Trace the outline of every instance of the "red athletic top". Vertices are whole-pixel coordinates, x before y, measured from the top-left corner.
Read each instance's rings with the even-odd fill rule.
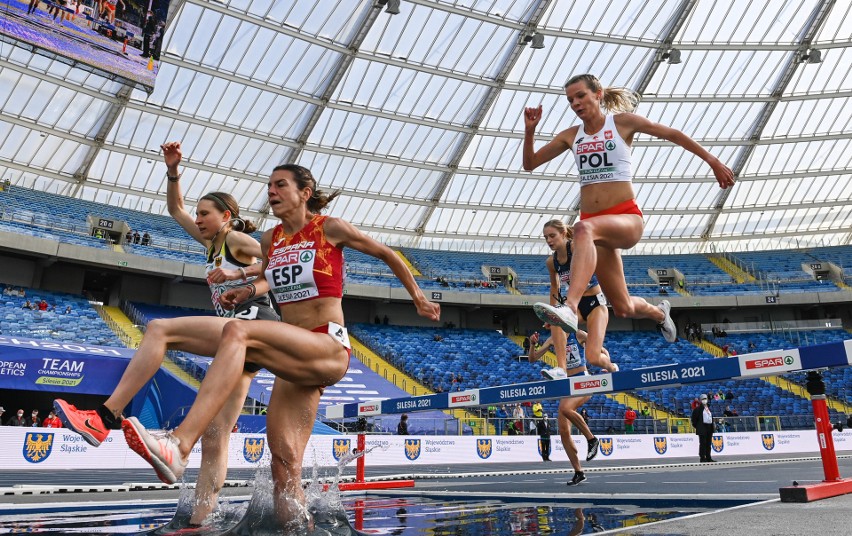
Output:
[[[329,243],[324,233],[324,224],[328,216],[315,215],[302,229],[292,236],[287,235],[280,224],[274,228],[268,255],[269,260],[265,275],[275,299],[279,305],[323,297],[343,297],[344,267],[343,249]]]

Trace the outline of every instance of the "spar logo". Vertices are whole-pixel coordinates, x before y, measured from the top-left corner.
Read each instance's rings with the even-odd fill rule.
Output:
[[[245,460],[251,463],[256,463],[262,458],[265,447],[265,438],[244,438],[243,455]]]
[[[761,434],[762,444],[765,450],[773,450],[775,446],[775,439],[773,434],[770,433],[766,434]]]
[[[491,439],[477,439],[476,445],[477,455],[482,459],[488,459],[492,453],[493,448]]]
[[[661,436],[654,436],[654,447],[656,452],[660,455],[666,454],[667,448],[667,437]]]
[[[421,453],[421,439],[406,439],[404,446],[405,454],[406,458],[412,461],[418,459]]]
[[[476,402],[477,398],[476,394],[467,394],[463,395],[456,395],[451,397],[451,402],[454,403]]]
[[[578,144],[576,153],[579,155],[604,151],[604,141],[591,141],[583,143]]]
[[[724,447],[724,437],[721,435],[713,435],[711,441],[711,446],[714,452],[719,453],[723,451]]]
[[[579,380],[574,383],[574,390],[578,391],[599,389],[607,387],[609,382],[606,378],[601,378],[599,379]]]
[[[377,402],[372,403],[363,403],[358,406],[358,414],[366,416],[379,414],[381,410],[381,405]]]
[[[746,360],[746,369],[752,370],[753,369],[766,369],[793,365],[795,360],[792,356],[789,355],[785,356],[780,356]]]
[[[23,455],[25,460],[31,463],[41,463],[51,454],[54,441],[54,433],[27,433],[24,440],[23,449]]]
[[[344,456],[348,456],[350,451],[351,445],[351,439],[334,439],[332,445],[333,453],[332,451],[333,456],[336,461],[340,461]]]

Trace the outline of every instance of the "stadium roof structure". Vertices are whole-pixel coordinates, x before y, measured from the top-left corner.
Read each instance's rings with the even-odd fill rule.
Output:
[[[635,190],[647,224],[638,253],[733,251],[852,243],[852,0],[576,0],[402,0],[396,15],[385,0],[173,0],[155,87],[151,94],[63,59],[44,56],[5,40],[0,48],[0,178],[21,186],[165,215],[165,176],[159,146],[168,140],[182,140],[185,163],[182,183],[189,204],[212,189],[233,192],[247,216],[270,228],[265,187],[273,166],[293,162],[311,168],[324,191],[341,190],[328,213],[347,219],[378,240],[393,245],[448,250],[543,253],[542,222],[555,217],[576,221],[579,189],[573,157],[566,154],[530,173],[522,170],[523,107],[542,105],[545,111],[536,139],[538,147],[577,121],[566,100],[562,85],[573,74],[594,72],[606,86],[627,86],[642,96],[637,113],[686,132],[735,171],[737,186],[722,191],[702,160],[666,141],[639,135],[633,149]]]

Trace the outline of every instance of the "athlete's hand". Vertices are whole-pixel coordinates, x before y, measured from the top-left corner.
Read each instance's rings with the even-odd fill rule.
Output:
[[[238,270],[227,270],[220,267],[208,272],[207,278],[209,282],[216,283],[222,283],[228,280],[235,280],[242,279],[242,273]]]
[[[531,345],[533,345],[537,344],[539,340],[539,336],[538,332],[535,332],[529,337]]]
[[[534,131],[542,116],[542,106],[540,105],[537,107],[526,107],[524,110],[524,122],[526,130],[532,130]]]
[[[717,159],[710,164],[717,181],[721,188],[726,189],[733,186],[735,182],[733,171]]]
[[[247,285],[242,287],[237,287],[229,290],[220,295],[220,303],[225,310],[233,310],[238,305],[248,300],[251,293],[251,291]]]
[[[177,174],[178,167],[182,159],[182,155],[180,142],[169,142],[160,146],[163,153],[164,162],[169,170],[170,174],[175,175]]]
[[[418,315],[436,321],[440,321],[440,305],[436,303],[424,299],[414,303],[417,309]]]

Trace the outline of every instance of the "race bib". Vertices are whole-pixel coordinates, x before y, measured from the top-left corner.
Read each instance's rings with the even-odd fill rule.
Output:
[[[314,276],[314,265],[316,257],[316,250],[309,249],[291,251],[275,256],[275,266],[268,267],[266,275],[276,301],[280,304],[295,302],[317,297],[319,293]]]

